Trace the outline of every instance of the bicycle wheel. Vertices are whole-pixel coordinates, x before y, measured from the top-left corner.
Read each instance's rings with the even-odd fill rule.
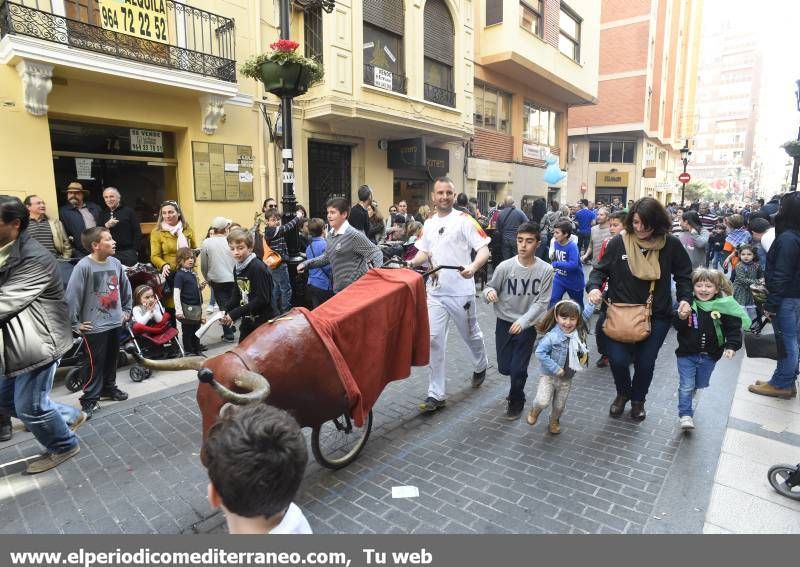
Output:
[[[320,465],[335,470],[343,468],[355,460],[367,442],[371,430],[373,418],[372,411],[370,411],[364,424],[361,428],[356,427],[348,415],[344,415],[324,423],[320,426],[313,428],[311,440],[312,451],[315,458]]]
[[[768,479],[773,488],[782,495],[792,499],[800,501],[800,485],[791,486],[787,483],[787,479],[797,470],[797,466],[782,464],[771,466],[768,472]]]

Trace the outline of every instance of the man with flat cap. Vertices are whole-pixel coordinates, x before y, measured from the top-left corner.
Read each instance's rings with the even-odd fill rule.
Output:
[[[79,182],[75,181],[70,183],[65,191],[68,204],[59,208],[59,216],[73,248],[73,257],[80,258],[87,256],[89,252],[85,250],[81,242],[81,235],[84,230],[98,225],[101,212],[100,207],[96,204],[85,200],[89,193]]]

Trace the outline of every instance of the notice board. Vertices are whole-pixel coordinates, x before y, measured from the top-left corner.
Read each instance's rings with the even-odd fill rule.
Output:
[[[240,145],[211,143],[193,141],[192,146],[194,186],[195,190],[195,201],[253,201],[253,162],[252,147]]]

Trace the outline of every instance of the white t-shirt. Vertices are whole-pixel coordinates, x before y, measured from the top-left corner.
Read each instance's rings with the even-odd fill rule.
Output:
[[[436,215],[425,221],[422,237],[415,242],[416,249],[430,254],[432,265],[466,266],[471,263],[471,252],[488,245],[491,240],[476,221],[468,214],[453,209],[447,216]],[[475,292],[474,278],[465,279],[455,270],[448,269],[437,272],[440,287],[429,289],[430,295],[473,296]]]
[[[272,534],[311,534],[313,533],[307,520],[301,510],[292,502],[286,512],[283,518],[279,524],[268,533]]]

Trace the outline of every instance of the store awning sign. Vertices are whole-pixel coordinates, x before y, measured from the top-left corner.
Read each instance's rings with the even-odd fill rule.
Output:
[[[628,180],[629,174],[626,172],[596,172],[596,187],[628,187]]]
[[[100,12],[100,23],[103,29],[147,40],[168,44],[167,0],[99,0]]]
[[[426,167],[426,148],[422,138],[414,138],[410,139],[390,141],[388,147],[388,167],[391,169],[414,168],[422,168]]]
[[[130,148],[132,152],[155,153],[163,153],[163,139],[162,132],[158,131],[130,128]]]
[[[449,171],[449,150],[427,146],[426,149],[426,168],[431,180],[447,175]]]

